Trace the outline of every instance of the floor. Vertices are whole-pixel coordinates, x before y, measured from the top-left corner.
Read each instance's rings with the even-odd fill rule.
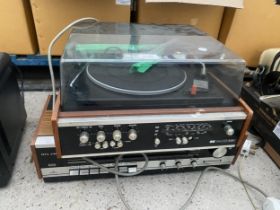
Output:
[[[48,92],[26,92],[26,108],[28,113],[28,117],[25,131],[12,178],[9,185],[5,188],[0,189],[0,209],[7,210],[28,209],[37,210],[41,209],[48,210],[62,209],[105,210],[115,210],[124,209],[123,205],[118,197],[114,179],[105,179],[56,183],[45,183],[37,178],[34,166],[31,160],[31,154],[29,146],[32,135],[36,127],[42,108],[47,96]],[[134,210],[178,210],[190,194],[200,173],[201,172],[189,172],[176,174],[149,176],[141,176],[121,179],[122,186],[127,200]],[[205,176],[191,205],[187,210],[251,210],[252,207],[241,185],[227,177],[213,172],[211,172]],[[280,171],[267,155],[259,148],[255,156],[250,156],[242,165],[243,178],[258,186],[271,196],[280,198]],[[260,194],[250,191],[257,206],[261,206],[263,198]],[[228,170],[232,173],[237,174],[237,163]]]

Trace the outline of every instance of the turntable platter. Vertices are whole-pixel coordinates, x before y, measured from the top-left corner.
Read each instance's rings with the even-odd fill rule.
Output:
[[[132,67],[127,64],[126,65],[108,64],[104,69],[104,64],[100,65],[96,64],[87,66],[86,71],[88,78],[95,84],[101,87],[114,92],[127,94],[132,95],[156,95],[168,93],[172,92],[177,90],[184,85],[187,79],[186,71],[183,71],[182,66],[172,65],[154,64],[147,72],[142,73],[132,70]]]

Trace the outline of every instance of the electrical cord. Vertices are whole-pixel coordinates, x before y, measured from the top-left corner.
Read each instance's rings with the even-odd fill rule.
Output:
[[[202,179],[206,173],[207,172],[211,170],[217,171],[223,174],[224,175],[228,176],[239,182],[244,184],[254,189],[260,193],[265,197],[268,195],[259,188],[248,182],[243,180],[243,181],[241,180],[236,176],[228,172],[223,170],[223,169],[215,167],[207,167],[207,168],[203,170],[203,171],[199,177],[192,192],[190,196],[180,209],[181,210],[185,210],[190,204],[193,197],[197,191],[198,187],[201,182]]]
[[[52,49],[55,44],[60,37],[68,30],[72,27],[77,24],[86,21],[90,21],[88,20],[95,22],[93,23],[98,22],[98,20],[94,18],[90,17],[85,17],[87,18],[82,18],[74,21],[72,22],[60,31],[54,38],[50,43],[48,49],[48,63],[51,80],[52,86],[52,92],[53,98],[52,102],[52,107],[54,110],[55,105],[56,89],[55,84],[55,80],[53,68],[52,63]]]
[[[116,173],[115,175],[116,185],[118,194],[123,204],[127,210],[132,210],[132,209],[126,200],[123,193],[122,192],[121,186],[120,184],[119,177]],[[115,162],[115,170],[118,170],[119,162],[120,158],[117,158]]]
[[[146,154],[142,153],[141,155],[143,156],[145,160],[145,164],[144,165],[141,169],[136,172],[132,173],[123,173],[118,171],[119,163],[120,160],[122,159],[123,155],[121,155],[116,158],[115,165],[115,170],[110,169],[104,166],[89,158],[82,158],[85,160],[93,165],[94,165],[100,168],[109,173],[115,174],[115,178],[117,187],[117,191],[120,198],[122,202],[127,210],[132,210],[132,209],[126,200],[122,192],[119,179],[119,176],[122,176],[129,177],[137,175],[143,172],[147,168],[149,160]],[[210,166],[203,170],[199,177],[191,194],[187,200],[180,209],[181,210],[185,210],[190,204],[200,184],[202,179],[208,171],[213,170],[211,171],[216,171],[221,173],[224,175],[228,176],[233,179],[240,182],[244,187],[247,194],[247,190],[246,185],[262,194],[264,197],[268,197],[266,193],[256,186],[255,186],[247,181],[243,180],[243,179],[240,172],[239,173],[240,178],[220,168]],[[252,201],[250,196],[248,194],[248,196],[253,207],[256,209],[256,208]]]
[[[125,198],[122,192],[119,180],[119,176],[123,176],[128,177],[134,176],[139,174],[146,170],[148,165],[149,160],[146,154],[142,153],[141,155],[144,157],[145,161],[144,165],[141,169],[136,172],[132,173],[123,173],[118,171],[119,163],[119,162],[123,157],[123,155],[120,155],[116,158],[115,163],[115,170],[110,169],[96,162],[89,158],[82,158],[85,160],[93,165],[94,165],[100,168],[109,173],[115,174],[115,178],[117,187],[117,191],[120,198],[124,205],[127,210],[132,210]]]
[[[238,167],[238,176],[242,183],[244,189],[250,202],[255,210],[257,210],[257,208],[253,201],[252,197],[251,197],[245,184],[244,183],[244,182],[243,178],[241,174],[242,161],[244,158],[243,156],[240,160]]]

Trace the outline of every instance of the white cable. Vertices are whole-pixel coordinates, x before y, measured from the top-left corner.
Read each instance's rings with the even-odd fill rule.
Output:
[[[238,167],[238,176],[239,178],[242,182],[243,187],[249,200],[251,204],[254,209],[255,210],[257,210],[257,208],[253,201],[253,200],[249,193],[245,184],[244,183],[243,178],[241,172],[242,162],[244,159],[244,155],[240,160]]]
[[[267,194],[265,193],[259,188],[249,183],[250,182],[240,180],[237,176],[233,175],[228,172],[223,170],[223,169],[215,167],[207,167],[201,174],[198,179],[193,190],[191,194],[187,200],[184,204],[180,209],[181,210],[185,210],[190,204],[193,197],[196,192],[201,181],[206,172],[211,171],[209,170],[214,170],[220,172],[225,175],[230,177],[237,181],[246,185],[254,189],[260,193],[265,197],[267,197]]]
[[[119,180],[119,177],[116,173],[115,175],[116,185],[118,194],[123,204],[127,210],[132,210],[132,209],[126,200],[123,193],[122,192],[122,191]],[[118,170],[118,167],[120,158],[117,158],[115,162],[115,170]]]
[[[117,191],[120,198],[127,210],[132,210],[132,209],[129,205],[125,199],[120,186],[119,180],[119,176],[123,176],[128,177],[134,176],[139,174],[146,170],[148,165],[149,160],[146,154],[142,153],[141,155],[144,157],[145,161],[144,166],[139,170],[133,173],[123,173],[118,171],[119,161],[122,159],[123,155],[119,155],[116,159],[115,164],[115,170],[110,169],[88,158],[83,158],[83,159],[92,164],[100,168],[109,173],[115,174],[115,176],[117,187]]]
[[[52,49],[54,45],[61,36],[68,30],[76,24],[84,21],[88,21],[90,20],[96,22],[98,22],[98,20],[94,18],[90,17],[87,17],[83,18],[76,20],[72,22],[60,31],[54,38],[50,43],[48,49],[48,62],[50,75],[51,79],[52,87],[52,92],[53,98],[52,102],[52,106],[53,110],[55,106],[56,90],[55,83],[55,79],[53,70],[52,61]]]

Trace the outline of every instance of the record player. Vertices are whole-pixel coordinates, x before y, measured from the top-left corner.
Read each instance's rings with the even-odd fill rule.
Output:
[[[239,101],[232,97],[232,93],[239,95],[243,78],[244,61],[233,54],[220,43],[211,37],[190,26],[167,26],[124,24],[97,23],[91,28],[74,30],[71,34],[61,61],[61,111],[90,111],[100,109],[116,109],[194,107],[210,107],[235,106]],[[231,92],[226,90],[223,85],[229,87]]]
[[[213,38],[193,27],[182,25],[151,25],[104,23],[96,23],[74,28],[71,32],[61,60],[61,89],[56,101],[52,117],[53,132],[55,137],[56,153],[59,158],[108,156],[124,154],[147,153],[160,153],[219,148],[219,156],[227,154],[228,148],[237,147],[237,152],[243,142],[252,116],[252,111],[239,97],[242,85],[245,62]]]

